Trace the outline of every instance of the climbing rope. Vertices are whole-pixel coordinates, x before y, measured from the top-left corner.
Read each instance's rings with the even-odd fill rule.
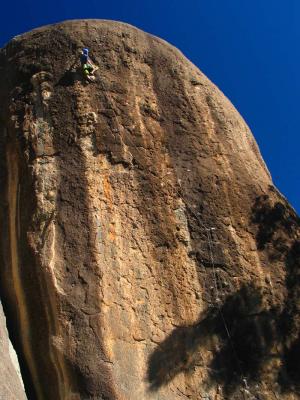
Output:
[[[251,392],[247,382],[247,380],[243,372],[242,365],[241,361],[235,348],[233,340],[227,323],[223,312],[221,306],[221,299],[219,296],[219,290],[217,282],[217,278],[214,259],[213,252],[212,238],[211,231],[216,228],[207,228],[207,235],[209,247],[210,257],[213,270],[214,283],[216,292],[216,302],[219,314],[222,320],[223,325],[227,335],[229,343],[233,353],[236,360],[240,375],[242,384],[244,385],[243,397],[245,397],[247,393],[255,398],[255,396]]]
[[[220,303],[221,299],[219,295],[219,291],[217,279],[217,275],[216,271],[215,266],[213,255],[213,246],[212,242],[213,242],[212,238],[211,231],[215,229],[216,228],[206,228],[206,234],[209,252],[211,264],[213,272],[213,281],[216,295],[216,299],[215,299],[217,304]]]

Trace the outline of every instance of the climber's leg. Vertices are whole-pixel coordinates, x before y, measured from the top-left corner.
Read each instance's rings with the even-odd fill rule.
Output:
[[[87,63],[83,65],[83,73],[86,79],[90,81],[94,81],[95,79],[94,73],[95,69],[91,64]]]
[[[89,64],[86,64],[86,67],[90,74],[93,74],[94,70],[94,69],[93,65]]]

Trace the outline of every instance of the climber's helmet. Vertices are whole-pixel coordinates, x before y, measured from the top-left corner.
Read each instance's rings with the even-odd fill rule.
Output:
[[[83,48],[82,53],[87,56],[88,56],[89,51],[88,48]]]

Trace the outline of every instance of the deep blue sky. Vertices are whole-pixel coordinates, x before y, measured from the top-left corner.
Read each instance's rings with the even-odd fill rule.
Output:
[[[130,0],[88,0],[83,1],[73,0],[14,0],[4,2],[1,7],[0,40],[0,47],[14,36],[42,25],[75,18],[98,18],[118,20],[130,23],[146,31],[161,37],[176,46],[208,76],[229,98],[245,119],[253,132],[276,185],[299,213],[300,209],[300,168],[299,157],[300,95],[300,54],[299,49],[300,27],[300,0]]]

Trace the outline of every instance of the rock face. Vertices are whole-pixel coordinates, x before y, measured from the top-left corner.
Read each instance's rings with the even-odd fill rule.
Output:
[[[300,399],[299,283],[300,249],[299,218],[274,186],[250,131],[235,109],[213,84],[175,48],[126,24],[91,20],[68,22],[38,29],[13,39],[0,53],[0,186],[1,266],[0,275],[2,298],[12,337],[20,359],[28,399],[105,399],[148,400],[201,399]],[[84,82],[78,61],[81,47],[90,47],[92,61],[99,67],[95,83]]]
[[[0,303],[0,361],[1,359],[0,368],[0,399],[7,400],[26,400],[26,397],[22,381],[20,374],[19,366],[16,354],[9,340],[7,331],[6,326],[6,321],[4,316],[1,301]]]

